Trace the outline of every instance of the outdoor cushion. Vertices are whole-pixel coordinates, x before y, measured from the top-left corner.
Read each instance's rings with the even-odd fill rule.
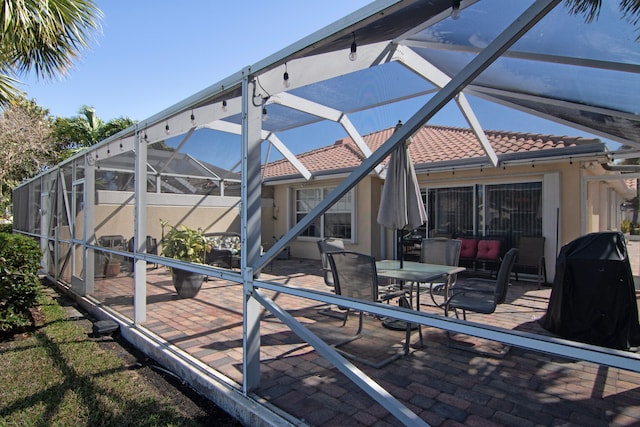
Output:
[[[499,240],[480,240],[478,243],[478,248],[476,257],[480,260],[498,260],[500,255],[501,241]]]
[[[236,233],[230,232],[222,232],[218,233],[210,233],[204,234],[211,243],[213,248],[218,249],[227,249],[233,252],[237,253],[240,248],[240,235]]]
[[[478,247],[478,240],[476,239],[458,238],[461,242],[460,254],[460,258],[475,258]]]

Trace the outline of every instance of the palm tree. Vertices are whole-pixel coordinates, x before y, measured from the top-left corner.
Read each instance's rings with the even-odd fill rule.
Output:
[[[38,78],[51,78],[63,76],[72,65],[74,60],[79,57],[82,50],[89,47],[89,41],[93,34],[100,29],[99,21],[102,17],[102,13],[93,0],[4,0],[0,9],[0,107],[4,107],[13,99],[20,96],[17,86],[20,82],[15,77],[33,71]]]
[[[70,118],[57,117],[53,123],[54,135],[56,143],[56,150],[61,153],[59,161],[63,160],[83,149],[93,145],[122,130],[127,128],[136,123],[133,119],[126,117],[121,117],[105,122],[97,116],[94,108],[90,106],[85,105],[80,108],[78,115]]]

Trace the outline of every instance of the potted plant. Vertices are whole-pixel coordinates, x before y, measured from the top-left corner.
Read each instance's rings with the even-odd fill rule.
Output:
[[[162,255],[168,257],[193,263],[202,263],[207,252],[211,251],[211,245],[201,229],[195,230],[182,224],[175,227],[167,223],[167,221],[161,220],[163,232],[163,240]],[[181,298],[188,298],[195,297],[199,291],[204,280],[205,275],[176,268],[171,268],[172,280],[178,294]],[[163,229],[168,226],[169,230],[165,235]]]

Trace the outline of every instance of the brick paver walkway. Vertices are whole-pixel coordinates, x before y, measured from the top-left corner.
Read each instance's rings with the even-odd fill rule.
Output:
[[[417,332],[412,336],[412,353],[381,369],[357,365],[399,400],[431,425],[469,425],[480,426],[503,425],[578,425],[583,426],[640,425],[640,374],[552,356],[515,348],[502,360],[478,356],[472,353],[447,347],[445,332],[432,328],[423,328],[425,347],[416,348]],[[264,312],[261,324],[261,382],[257,395],[307,424],[320,426],[399,425],[398,421],[269,313]],[[149,269],[147,322],[143,326],[196,357],[239,385],[242,381],[242,285],[219,280],[210,279],[194,299],[179,299],[173,288],[170,276],[165,268]],[[470,316],[468,320],[488,323],[508,328],[547,334],[536,322],[546,311],[550,288],[537,289],[535,283],[519,282],[511,286],[507,302],[492,315]],[[316,334],[331,343],[355,331],[358,316],[353,315],[343,329],[340,320],[320,314],[318,303],[269,291],[270,297]],[[349,344],[345,349],[376,360],[398,351],[405,333],[384,328],[376,318],[369,316],[365,318],[366,337]],[[300,287],[327,290],[322,280],[319,261],[293,260],[274,260],[273,270],[265,272],[265,278]],[[120,277],[97,281],[95,298],[128,316],[132,315],[133,279],[124,272]],[[422,309],[441,314],[440,310],[423,303]],[[488,348],[500,349],[501,344],[483,343]]]

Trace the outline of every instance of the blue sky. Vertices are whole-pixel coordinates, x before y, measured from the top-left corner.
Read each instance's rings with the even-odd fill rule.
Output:
[[[104,13],[102,33],[65,80],[59,81],[37,81],[31,78],[26,79],[22,90],[55,115],[66,117],[75,116],[83,104],[94,106],[104,121],[124,115],[140,121],[154,114],[293,43],[371,2],[367,0],[329,0],[305,3],[302,9],[300,1],[284,0],[231,2],[227,1],[193,0],[179,3],[173,0],[110,0],[98,0],[97,4]]]
[[[174,1],[164,0],[109,1],[98,0],[97,4],[103,10],[102,32],[67,77],[58,81],[39,81],[29,77],[24,79],[23,91],[56,116],[70,117],[76,115],[83,104],[94,106],[99,117],[105,120],[126,116],[136,120],[142,120],[162,110],[293,43],[305,36],[368,4],[370,0],[329,0],[305,3],[302,9],[299,1],[285,0],[237,2],[194,0],[178,4]],[[565,135],[586,135],[582,132],[475,99],[472,104],[484,128]],[[456,106],[446,106],[430,123],[468,127]],[[316,141],[315,145],[328,145],[343,134],[325,135],[326,140]],[[393,126],[396,120],[395,116],[379,124],[380,128]],[[306,151],[301,146],[295,152]],[[378,129],[365,129],[364,133]]]

